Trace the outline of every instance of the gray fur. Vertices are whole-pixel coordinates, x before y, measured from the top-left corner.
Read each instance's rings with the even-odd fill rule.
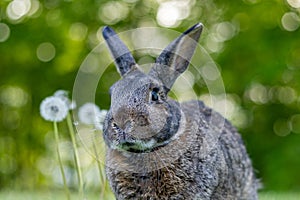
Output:
[[[199,40],[202,29],[202,24],[198,23],[186,31],[179,37],[166,47],[160,55],[156,60],[157,64],[153,67],[149,73],[149,76],[155,77],[157,79],[161,80],[164,85],[167,89],[171,89],[171,88],[177,77],[187,69],[190,60],[192,56],[197,45],[197,41]]]
[[[202,24],[197,24],[184,33],[166,48],[158,58],[156,63],[148,75],[140,71],[136,65],[124,73],[120,72],[123,78],[114,84],[111,89],[111,107],[106,117],[104,125],[104,139],[108,147],[106,158],[106,173],[113,191],[117,199],[202,199],[238,199],[253,200],[257,199],[257,181],[254,175],[252,165],[240,136],[230,123],[219,114],[207,107],[201,101],[191,101],[180,104],[167,96],[169,90],[180,73],[185,70],[196,46],[194,40],[198,41],[202,28]]]
[[[102,32],[107,44],[114,59],[114,61],[116,65],[119,72],[122,76],[132,69],[135,65],[136,64],[134,59],[127,47],[125,45],[111,28],[106,26],[107,27],[104,27]]]

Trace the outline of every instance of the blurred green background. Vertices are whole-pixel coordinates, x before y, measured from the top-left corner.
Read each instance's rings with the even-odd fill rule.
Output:
[[[181,32],[199,21],[203,23],[205,27],[200,43],[218,65],[227,95],[227,100],[217,98],[217,108],[225,105],[229,108],[228,112],[223,114],[237,126],[243,137],[257,174],[264,186],[265,191],[291,192],[300,191],[300,40],[300,0],[242,0],[238,1],[204,0],[200,1],[192,0],[121,0],[115,1],[92,0],[0,0],[0,190],[25,190],[38,189],[45,190],[62,187],[52,145],[48,145],[52,140],[52,124],[45,121],[39,116],[39,103],[58,89],[72,91],[77,72],[81,64],[88,54],[102,41],[101,30],[104,25],[110,25],[118,32],[140,27],[161,27],[168,28]],[[120,78],[113,66],[106,71],[96,95],[98,105],[105,109],[109,109],[108,87]],[[86,190],[97,190],[98,182],[93,179],[93,170],[87,161],[84,171]],[[194,89],[200,99],[207,100],[207,91],[202,83],[194,82]],[[202,73],[213,77],[217,73],[208,67]],[[68,141],[64,123],[59,123],[63,136]],[[67,142],[65,148],[67,153],[71,148]],[[75,174],[73,167],[70,163],[70,173]],[[76,181],[69,180],[71,187]]]

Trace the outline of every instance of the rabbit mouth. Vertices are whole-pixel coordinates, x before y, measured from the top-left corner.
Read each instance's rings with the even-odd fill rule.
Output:
[[[154,138],[137,138],[125,132],[118,129],[118,134],[117,132],[118,137],[112,142],[112,146],[110,146],[114,149],[117,149],[121,151],[128,151],[134,153],[142,153],[151,152],[156,150],[160,147],[164,146],[168,143],[166,142],[158,143],[156,139]]]
[[[163,146],[167,144],[167,141],[158,141],[157,138],[150,137],[148,138],[142,137],[144,135],[135,133],[135,135],[131,135],[131,129],[125,130],[121,129],[111,118],[110,122],[110,126],[113,134],[104,134],[108,136],[110,136],[106,138],[111,142],[108,143],[111,148],[114,149],[121,151],[124,151],[136,153],[142,153],[151,152],[157,150],[158,148]],[[140,137],[137,137],[137,135],[140,136]],[[106,132],[106,130],[103,131]]]
[[[138,139],[131,136],[126,135],[128,134],[123,133],[123,137],[117,142],[119,143],[114,145],[116,149],[123,151],[126,151],[134,153],[143,153],[152,152],[159,149],[161,147],[165,146],[167,143],[168,142],[158,143],[156,139],[153,138],[149,139]]]

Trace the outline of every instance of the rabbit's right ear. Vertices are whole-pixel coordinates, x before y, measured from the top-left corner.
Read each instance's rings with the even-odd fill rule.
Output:
[[[164,85],[167,90],[170,90],[178,76],[186,70],[189,64],[189,62],[193,55],[199,39],[202,31],[203,25],[200,23],[198,23],[186,31],[166,47],[156,60],[156,65],[150,70],[149,75],[161,81]]]
[[[134,69],[136,65],[136,63],[132,55],[126,46],[117,35],[112,28],[111,28],[107,26],[103,28],[102,33],[105,40],[107,44],[113,58],[116,66],[121,76],[123,76],[128,72]]]

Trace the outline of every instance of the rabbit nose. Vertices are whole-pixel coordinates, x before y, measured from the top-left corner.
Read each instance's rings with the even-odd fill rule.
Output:
[[[137,114],[136,121],[137,125],[142,126],[147,126],[149,123],[147,116],[143,115],[144,114],[139,114],[138,116]]]
[[[132,128],[132,121],[130,120],[125,120],[127,121],[122,122],[124,121],[117,121],[119,122],[115,121],[114,123],[117,127],[126,133],[130,132]]]

